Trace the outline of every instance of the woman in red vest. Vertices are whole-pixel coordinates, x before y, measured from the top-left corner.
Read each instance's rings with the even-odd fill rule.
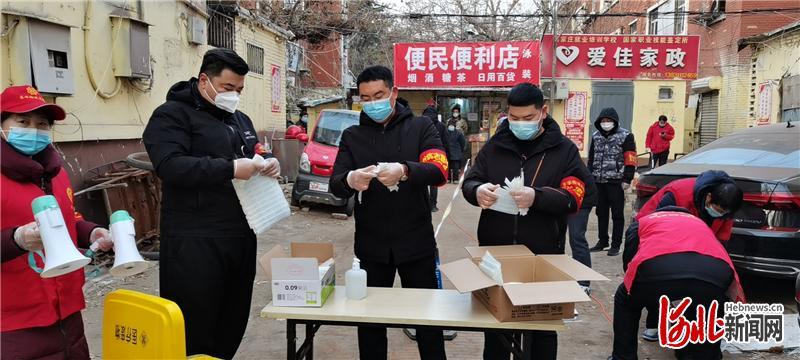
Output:
[[[2,139],[0,143],[0,163],[1,167],[0,190],[2,196],[0,241],[2,258],[1,284],[2,316],[0,320],[1,355],[2,359],[90,359],[80,311],[85,307],[83,293],[84,271],[77,271],[51,278],[43,278],[28,264],[28,253],[43,249],[43,244],[31,208],[31,203],[35,198],[48,194],[56,198],[73,242],[79,247],[88,248],[91,243],[98,242],[101,250],[109,250],[112,244],[109,232],[93,223],[83,220],[73,207],[73,192],[67,174],[62,168],[62,159],[51,143],[51,129],[55,120],[64,120],[65,112],[59,105],[47,104],[37,90],[30,86],[14,86],[4,90],[0,96],[0,110],[2,118]],[[38,268],[45,265],[36,257]]]
[[[624,280],[615,294],[614,311],[614,338],[612,359],[622,360],[637,359],[637,335],[641,313],[644,308],[658,309],[660,296],[665,295],[672,301],[689,297],[693,301],[684,314],[688,320],[694,320],[696,305],[704,305],[707,311],[713,300],[718,301],[717,316],[722,317],[724,302],[729,301],[745,302],[745,298],[732,262],[725,248],[716,238],[706,224],[683,208],[670,206],[639,219],[637,240],[627,243],[623,260],[626,270]],[[720,342],[706,343],[689,344],[684,348],[676,351],[676,358],[699,359],[721,359]]]

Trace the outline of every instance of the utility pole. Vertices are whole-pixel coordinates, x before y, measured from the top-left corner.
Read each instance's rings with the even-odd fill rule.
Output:
[[[557,34],[556,36],[557,30],[558,0],[552,0],[551,12],[552,16],[552,33],[551,76],[551,84],[549,94],[549,110],[550,112],[554,111],[556,89],[557,85],[556,80],[556,62]]]

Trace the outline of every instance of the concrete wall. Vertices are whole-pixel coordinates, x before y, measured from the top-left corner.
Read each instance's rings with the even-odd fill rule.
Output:
[[[753,81],[749,90],[750,99],[755,103],[754,114],[749,118],[750,124],[755,124],[759,112],[758,91],[759,84],[768,81],[774,81],[774,87],[771,112],[771,123],[779,122],[781,118],[781,92],[778,85],[783,77],[800,75],[800,30],[796,31],[768,40],[761,44],[757,45],[753,53],[752,59],[754,66]]]

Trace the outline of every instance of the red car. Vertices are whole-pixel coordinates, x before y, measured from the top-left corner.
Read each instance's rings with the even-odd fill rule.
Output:
[[[326,109],[320,113],[309,141],[301,155],[299,174],[293,186],[291,201],[292,205],[298,206],[302,203],[314,203],[330,205],[342,208],[343,212],[348,216],[352,215],[355,204],[354,198],[344,199],[334,196],[329,190],[329,179],[333,171],[333,166],[337,156],[339,143],[344,130],[359,123],[359,111]]]

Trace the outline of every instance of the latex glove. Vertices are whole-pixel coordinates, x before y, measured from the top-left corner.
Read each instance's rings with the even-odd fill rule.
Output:
[[[405,168],[403,164],[398,163],[386,163],[379,167],[379,171],[377,175],[377,179],[386,187],[392,187],[397,185],[402,177],[405,173]]]
[[[31,222],[15,229],[13,238],[17,245],[21,248],[28,251],[37,251],[42,249],[43,245],[40,232],[36,222]]]
[[[536,193],[534,189],[530,187],[525,186],[521,190],[511,191],[510,194],[520,209],[528,209],[533,205],[535,198]]]
[[[280,165],[279,161],[275,158],[269,158],[264,161],[264,167],[260,170],[261,175],[263,175],[275,178],[280,178]]]
[[[234,176],[236,179],[247,180],[264,169],[266,162],[257,162],[252,159],[244,158],[241,158],[234,160]]]
[[[372,165],[361,169],[354,170],[349,172],[347,176],[347,183],[349,187],[357,191],[364,191],[368,189],[370,184],[371,180],[377,176],[376,171],[378,166]]]
[[[630,184],[628,183],[624,183],[623,181],[622,186],[623,190],[626,191],[630,188]]]
[[[476,195],[479,206],[483,209],[487,209],[491,207],[497,200],[499,196],[494,192],[501,186],[489,183],[484,183],[478,187]]]
[[[91,232],[89,240],[90,244],[97,243],[99,250],[104,251],[110,251],[113,247],[113,239],[110,233],[107,229],[103,228],[96,228]]]

